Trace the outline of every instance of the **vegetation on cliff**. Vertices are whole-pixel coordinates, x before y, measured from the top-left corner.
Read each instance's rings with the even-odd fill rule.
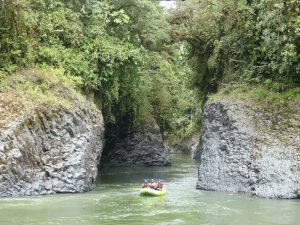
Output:
[[[165,136],[184,136],[197,130],[200,109],[197,91],[189,88],[191,72],[181,56],[180,43],[172,41],[169,33],[170,27],[165,14],[157,1],[143,0],[102,0],[80,1],[56,0],[52,1],[44,0],[23,0],[19,1],[7,0],[0,7],[0,79],[19,70],[44,65],[63,71],[66,76],[70,75],[81,78],[83,89],[89,93],[94,93],[95,97],[100,100],[103,112],[107,122],[116,123],[126,117],[131,125],[135,125],[145,119],[150,121],[155,119],[163,130]]]
[[[19,71],[8,76],[0,80],[0,111],[1,115],[0,122],[0,129],[15,120],[21,115],[30,115],[34,114],[34,111],[45,111],[50,112],[49,107],[53,110],[57,110],[61,108],[65,109],[69,109],[74,106],[74,104],[84,103],[85,107],[88,107],[86,99],[79,91],[82,86],[82,81],[80,77],[71,76],[60,69],[55,69],[45,66],[38,67]],[[93,103],[88,105],[92,107],[96,107]]]
[[[0,80],[18,70],[34,68],[44,65],[62,71],[64,77],[72,76],[81,82],[81,88],[99,99],[107,123],[118,123],[126,118],[130,128],[144,120],[157,121],[163,132],[165,137],[184,137],[190,135],[199,129],[202,97],[222,89],[224,93],[242,90],[241,92],[252,90],[250,94],[260,98],[271,95],[276,99],[297,99],[299,95],[300,75],[300,4],[299,0],[189,0],[178,3],[178,8],[169,13],[164,12],[157,1],[145,0],[92,0],[88,1],[68,0],[5,0],[0,7]]]
[[[267,90],[278,93],[285,92],[293,88],[299,88],[300,81],[300,0],[294,0],[205,0],[201,1],[193,0],[188,0],[181,4],[170,20],[173,25],[172,37],[178,40],[184,40],[187,44],[187,50],[191,64],[195,71],[198,71],[198,82],[201,88],[206,94],[215,92],[225,84],[228,88],[231,84],[234,91],[237,84],[242,84],[247,85],[248,89],[262,85]],[[299,94],[299,89],[295,89],[293,92]]]

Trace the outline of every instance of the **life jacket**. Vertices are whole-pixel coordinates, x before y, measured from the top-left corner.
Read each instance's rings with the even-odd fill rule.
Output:
[[[163,185],[160,183],[158,183],[157,186],[158,189],[162,189]]]
[[[149,185],[150,188],[155,188],[155,183],[153,182],[152,181]]]
[[[144,183],[143,186],[143,188],[148,188],[148,184],[146,183]]]

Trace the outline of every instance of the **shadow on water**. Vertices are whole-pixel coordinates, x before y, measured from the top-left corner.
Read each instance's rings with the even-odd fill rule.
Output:
[[[20,224],[73,225],[102,225],[117,224],[127,225],[154,224],[163,225],[188,224],[192,225],[204,224],[229,225],[254,224],[299,224],[300,218],[300,200],[273,200],[253,198],[247,196],[214,192],[200,191],[195,189],[197,177],[197,163],[191,160],[189,156],[179,155],[172,157],[172,167],[128,168],[107,168],[102,170],[98,179],[97,188],[90,192],[82,194],[74,194],[11,199],[0,199],[0,225]],[[139,197],[139,191],[134,187],[140,187],[144,178],[161,178],[168,190],[167,195],[158,197]]]

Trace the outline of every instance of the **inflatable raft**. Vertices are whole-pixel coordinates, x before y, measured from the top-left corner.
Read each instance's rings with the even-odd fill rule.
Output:
[[[140,195],[147,196],[160,196],[165,195],[167,191],[164,188],[160,190],[157,190],[149,188],[142,188],[140,192]]]

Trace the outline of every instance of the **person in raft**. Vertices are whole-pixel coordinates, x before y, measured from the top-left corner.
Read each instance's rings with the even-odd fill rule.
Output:
[[[144,180],[143,188],[148,188],[148,180]]]
[[[149,185],[150,188],[155,189],[156,184],[155,183],[153,179],[151,179],[151,181]]]
[[[158,181],[157,185],[155,189],[157,190],[161,190],[163,188],[163,184],[162,184],[161,180],[158,180]]]

